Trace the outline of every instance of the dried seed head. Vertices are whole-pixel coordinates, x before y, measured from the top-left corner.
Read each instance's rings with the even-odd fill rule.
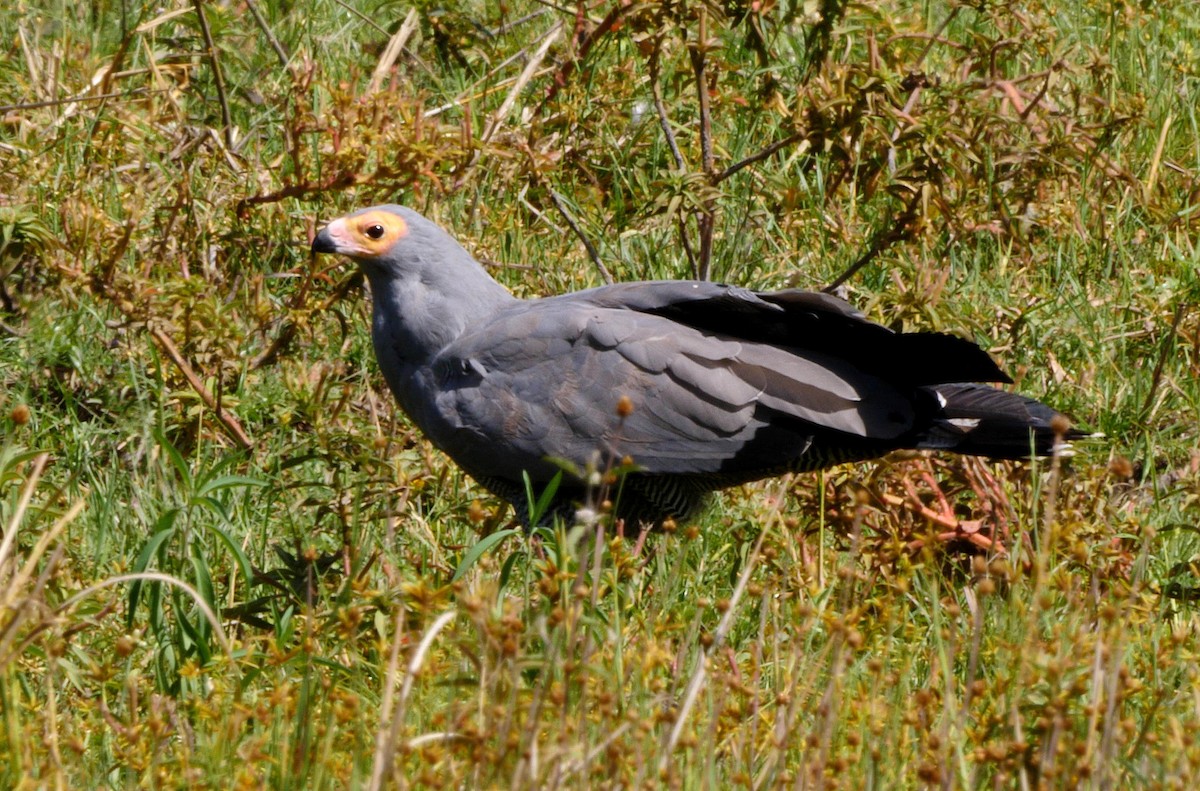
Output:
[[[116,641],[114,645],[114,650],[118,657],[123,658],[128,657],[133,651],[136,646],[136,641],[131,635],[121,635]]]
[[[11,411],[10,418],[15,425],[25,425],[29,423],[31,416],[31,412],[28,406],[24,404],[17,404]]]
[[[1057,414],[1051,419],[1050,426],[1052,431],[1058,436],[1065,436],[1071,427],[1070,420],[1065,416],[1061,414]]]
[[[1109,471],[1112,476],[1122,481],[1131,479],[1134,475],[1134,467],[1131,461],[1127,457],[1116,455],[1109,464]]]
[[[616,410],[617,415],[622,418],[625,418],[632,414],[634,410],[634,405],[632,399],[626,395],[622,395],[618,400]]]

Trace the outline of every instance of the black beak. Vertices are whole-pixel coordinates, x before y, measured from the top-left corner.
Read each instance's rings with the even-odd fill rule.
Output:
[[[316,235],[313,240],[311,249],[313,253],[336,253],[337,251],[334,241],[328,233],[326,228],[322,228]]]

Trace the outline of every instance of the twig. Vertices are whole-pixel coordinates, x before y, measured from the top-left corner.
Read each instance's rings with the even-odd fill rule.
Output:
[[[173,89],[153,89],[137,88],[129,91],[87,95],[79,95],[51,100],[4,105],[0,105],[0,114],[6,114],[10,112],[97,101],[103,101],[115,98],[124,98],[131,99],[166,93]]]
[[[366,92],[372,94],[378,91],[385,77],[395,63],[410,37],[417,27],[419,19],[415,6],[409,12],[398,30],[391,38],[373,73]]]
[[[606,283],[611,285],[615,282],[613,277],[602,261],[596,248],[583,231],[567,209],[560,195],[552,189],[548,191],[552,201],[559,212],[576,235],[583,243],[592,261],[595,265]]]
[[[714,158],[712,140],[711,117],[709,95],[705,73],[707,62],[708,43],[707,38],[707,15],[705,7],[701,5],[699,9],[698,38],[696,44],[689,48],[689,55],[695,76],[700,118],[700,143],[703,169],[705,173],[711,175],[714,169]]]
[[[217,51],[206,16],[203,9],[203,0],[193,0],[193,6],[195,10],[208,53],[208,58],[213,71],[215,87],[222,117],[225,146],[230,149],[234,149],[233,127],[221,68]]]
[[[822,290],[826,293],[831,293],[869,263],[882,252],[893,244],[905,238],[910,232],[910,227],[917,217],[921,198],[921,191],[917,189],[905,210],[896,220],[891,227],[876,234],[869,248],[860,258],[833,281]]]
[[[580,41],[577,54],[563,62],[539,108],[543,108],[556,97],[558,92],[564,87],[579,63],[583,61],[600,38],[610,32],[623,15],[636,5],[626,0],[617,3],[593,30]],[[582,11],[582,3],[579,10]]]
[[[17,532],[45,466],[49,459],[50,453],[43,452],[36,457],[28,474],[9,523],[6,527],[3,538],[0,542],[0,573],[2,573],[6,561],[16,539]],[[13,593],[18,590],[18,586],[6,586],[5,594]],[[8,599],[4,599],[3,604],[7,607],[10,603]],[[32,556],[37,557],[38,553],[34,552]]]
[[[650,56],[648,65],[653,98],[657,117],[677,169],[682,172],[686,170],[686,164],[670,124],[659,81],[660,71],[661,37],[656,37]],[[678,215],[677,220],[681,242],[693,273],[698,272],[696,255],[688,236],[686,220],[683,215]]]
[[[770,145],[758,152],[728,167],[714,178],[714,184],[718,184],[732,176],[746,167],[766,159],[786,147],[806,137],[806,132],[795,132],[790,135]]]
[[[183,374],[193,389],[242,448],[251,449],[254,444],[237,419],[219,404],[181,354],[171,338],[157,327],[150,327],[149,332],[172,361]]]
[[[1043,99],[1047,93],[1051,82],[1051,78],[1055,71],[1053,67],[1046,70],[1046,76],[1041,88],[1024,109],[1020,111],[1019,115],[1020,119],[1024,121]],[[1170,118],[1168,115],[1168,125]]]
[[[488,144],[506,120],[520,94],[537,71],[552,44],[556,41],[563,29],[563,25],[560,21],[543,39],[538,49],[530,59],[502,104],[490,118],[480,138],[473,157],[465,167],[455,183],[455,190],[462,186],[481,158],[484,147]]]
[[[700,118],[700,143],[703,173],[707,176],[710,185],[716,185],[709,95],[706,76],[706,57],[708,49],[707,32],[707,12],[702,4],[699,10],[698,39],[694,46],[689,48],[689,55],[694,71]],[[715,199],[711,191],[704,199],[703,209],[697,216],[699,247],[695,276],[700,280],[708,280],[710,275],[715,214]]]
[[[488,124],[480,140],[481,145],[488,143],[506,120],[520,94],[531,79],[545,57],[551,45],[557,40],[564,26],[560,23],[545,36],[539,47],[526,65],[518,79],[501,105],[489,120]]]
[[[230,642],[223,629],[217,615],[197,590],[181,580],[160,572],[138,572],[119,575],[105,579],[84,589],[67,599],[54,610],[59,617],[69,611],[79,602],[100,590],[131,581],[144,581],[157,582],[177,587],[192,599],[203,616],[208,622],[218,643],[235,672],[240,676],[240,670]],[[240,691],[236,694],[240,697]]]
[[[304,181],[300,183],[287,185],[274,192],[256,195],[239,199],[236,204],[235,213],[239,216],[243,215],[249,208],[256,205],[274,203],[290,198],[301,198],[311,194],[348,189],[362,182],[367,181],[377,176],[381,169],[377,168],[374,173],[364,176],[357,173],[342,173],[320,182]]]
[[[286,68],[290,60],[290,56],[280,42],[272,32],[257,6],[257,3],[252,0],[244,0],[245,5],[248,7],[258,26],[275,52],[279,60],[282,67]]]
[[[1144,189],[1145,201],[1149,202],[1156,184],[1168,133],[1173,121],[1173,115],[1169,112],[1161,128]]]
[[[344,0],[334,0],[338,5],[351,14],[359,18],[364,23],[370,26],[383,35],[388,35],[387,30],[361,11],[353,7]]]
[[[941,36],[949,25],[959,13],[963,6],[955,5],[949,12],[937,29],[933,32],[922,51],[915,62],[912,66],[912,71],[919,69],[925,59],[928,55],[934,45],[939,42]]]
[[[283,326],[276,338],[264,352],[250,364],[251,370],[257,370],[273,363],[294,336],[298,328],[296,322],[288,320]],[[362,284],[364,277],[360,270],[356,272],[343,280],[334,291],[314,312],[319,313],[327,311],[335,304],[345,298],[348,293]],[[299,308],[308,289],[304,289],[289,310],[295,311]]]
[[[1175,337],[1185,311],[1186,304],[1182,302],[1176,306],[1170,329],[1163,339],[1152,375],[1150,388],[1143,403],[1140,413],[1143,420],[1148,419],[1158,390],[1161,384],[1163,372],[1171,347],[1171,342]]]
[[[661,37],[656,37],[650,56],[648,65],[653,98],[659,123],[675,162],[676,168],[682,171],[685,167],[685,163],[669,121],[659,81],[659,73],[661,50]]]
[[[489,38],[495,38],[510,32],[518,27],[542,16],[550,12],[550,8],[544,7],[533,11],[517,19],[504,23],[488,32]]]
[[[954,6],[929,39],[918,57],[909,70],[910,76],[917,76],[921,65],[939,38],[960,11],[961,6]],[[919,97],[921,89],[927,82],[923,79],[917,79],[911,89],[900,116],[908,119],[911,125],[917,123],[909,117]],[[887,160],[890,172],[894,175],[896,168],[895,162],[896,156],[895,144],[905,127],[898,124],[890,139],[892,144],[889,148],[887,155]]]
[[[382,787],[384,777],[391,773],[394,756],[394,747],[391,737],[390,719],[393,710],[396,684],[395,680],[399,674],[399,659],[401,643],[406,641],[405,624],[407,613],[405,607],[398,607],[396,614],[384,686],[384,693],[380,708],[381,718],[380,725],[376,735],[372,771],[368,787],[369,791],[377,791]]]
[[[405,675],[395,707],[391,711],[391,720],[386,733],[381,729],[377,737],[377,751],[369,788],[374,789],[382,787],[383,776],[391,771],[394,754],[404,722],[409,697],[417,675],[420,670],[439,632],[456,617],[456,611],[450,610],[440,615],[424,633],[407,666]],[[389,668],[388,681],[394,683],[395,674]],[[393,635],[393,640],[398,642],[402,635],[398,632]],[[391,751],[386,751],[386,746],[391,746]]]

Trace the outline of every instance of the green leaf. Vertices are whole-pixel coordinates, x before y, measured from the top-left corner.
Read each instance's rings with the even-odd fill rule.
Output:
[[[509,528],[492,533],[482,539],[469,549],[459,564],[450,582],[457,581],[478,562],[479,558],[490,549],[509,537],[520,533],[520,528]]]
[[[529,523],[531,527],[537,525],[541,522],[561,483],[562,477],[562,470],[556,473],[535,501],[532,482],[527,472],[523,470],[522,475],[525,486],[527,501],[529,508]]]
[[[189,506],[202,505],[215,514],[224,522],[232,522],[227,510],[221,502],[212,497],[206,496],[197,496],[190,499]]]
[[[189,643],[198,655],[202,664],[207,664],[211,657],[207,636],[207,623],[202,614],[197,616],[202,620],[200,628],[193,624],[187,613],[188,603],[183,594],[178,588],[172,588],[172,596],[175,619],[188,640],[180,642],[186,649]]]
[[[507,557],[502,567],[499,582],[498,591],[502,592],[505,590],[511,574],[514,563],[519,554],[514,552]]]
[[[215,588],[207,560],[197,543],[191,545],[190,558],[195,576],[196,588],[201,597],[215,614],[219,612],[219,605],[216,599]],[[198,621],[198,631],[206,643],[210,635],[211,626],[206,618],[201,617]]]
[[[156,555],[164,544],[176,531],[174,523],[180,512],[176,507],[163,513],[156,523],[157,531],[144,546],[131,570],[134,573],[142,573],[148,570],[151,561]],[[127,629],[133,629],[134,615],[143,585],[142,579],[131,582],[127,607]]]
[[[166,437],[161,431],[156,431],[156,437],[160,446],[167,456],[180,478],[183,491],[191,494],[194,483],[191,471],[182,455],[178,450]]]
[[[222,529],[216,526],[210,526],[206,529],[216,535],[234,557],[244,580],[249,585],[252,581],[252,565],[247,556],[239,545],[233,540],[231,536]]]
[[[293,617],[295,613],[295,609],[294,605],[289,605],[278,617],[275,624],[276,638],[276,645],[279,649],[283,649],[291,640],[294,630]]]
[[[269,485],[266,481],[248,476],[234,475],[223,475],[204,482],[197,488],[196,496],[207,496],[222,490],[241,487],[261,487]]]

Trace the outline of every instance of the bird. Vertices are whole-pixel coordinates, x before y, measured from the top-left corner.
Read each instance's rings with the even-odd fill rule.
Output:
[[[598,483],[623,470],[611,507],[616,518],[648,528],[694,518],[717,490],[761,479],[880,457],[898,449],[924,449],[1003,459],[1051,455],[1059,444],[1082,435],[1059,412],[1035,399],[987,385],[1012,381],[978,344],[950,333],[895,331],[868,319],[849,303],[827,293],[802,290],[757,291],[706,281],[672,280],[624,282],[530,300],[515,297],[445,230],[409,207],[381,204],[332,220],[314,235],[311,251],[353,258],[369,282],[372,301],[372,342],[379,367],[400,408],[428,439],[484,488],[512,505],[520,523],[574,518],[595,506]],[[549,486],[554,494],[542,515],[530,514],[530,489],[539,494]]]

